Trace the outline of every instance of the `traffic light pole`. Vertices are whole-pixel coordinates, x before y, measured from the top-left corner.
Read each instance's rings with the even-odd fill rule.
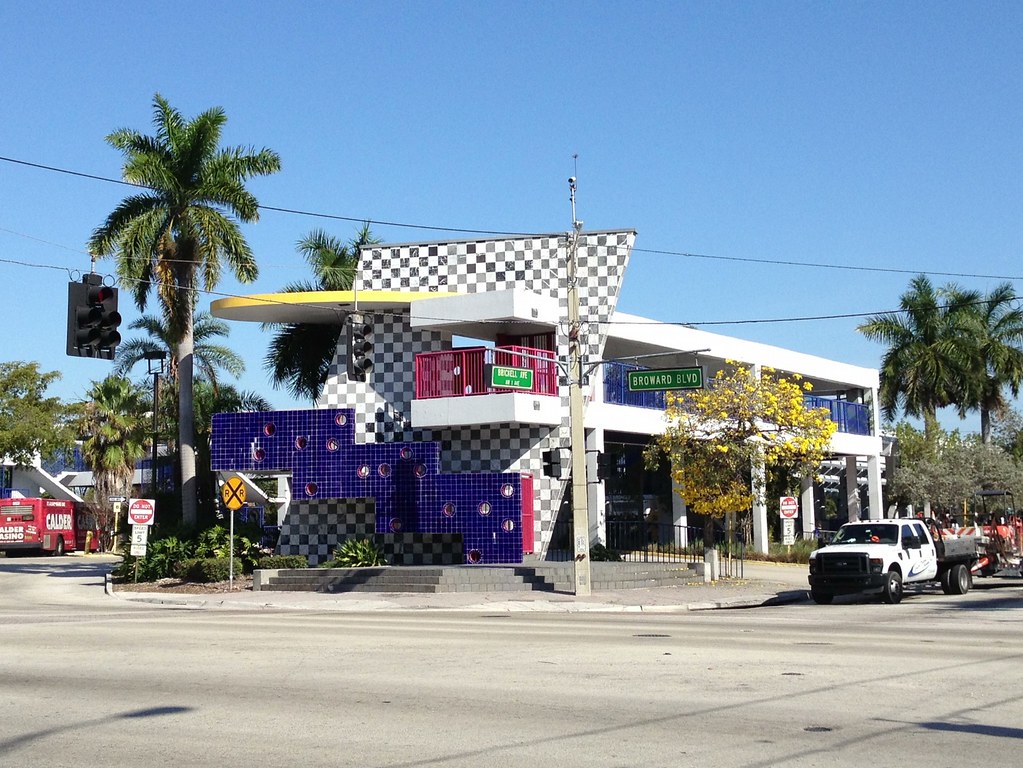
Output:
[[[576,220],[575,201],[576,182],[573,176],[569,181],[573,220],[573,231],[569,240],[568,265],[569,399],[574,557],[574,594],[588,597],[591,593],[591,573],[589,547],[588,495],[582,385],[583,375],[581,326],[578,287],[578,244],[582,223]]]

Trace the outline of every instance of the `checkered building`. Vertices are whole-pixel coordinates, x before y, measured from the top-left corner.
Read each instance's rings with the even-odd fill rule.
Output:
[[[560,424],[484,423],[445,428],[424,428],[411,420],[411,404],[415,396],[415,355],[452,348],[451,333],[412,327],[408,309],[371,312],[374,368],[365,382],[347,377],[344,333],[316,408],[352,410],[354,417],[354,443],[436,444],[440,473],[449,475],[532,474],[534,551],[544,554],[557,519],[569,520],[567,493],[570,480],[543,477],[542,453],[550,448],[569,448],[568,387],[563,379],[559,387],[562,418]],[[509,238],[371,246],[362,251],[355,292],[398,291],[470,294],[515,289],[557,299],[560,317],[554,331],[557,359],[567,361],[568,274],[569,236],[556,234]],[[577,248],[578,289],[585,358],[600,359],[608,319],[613,314],[635,236],[633,230],[580,233]],[[353,520],[365,530],[381,530],[380,521],[372,520],[372,506],[363,499],[306,500],[297,486],[282,530],[281,551],[308,554],[313,562],[322,560],[339,538],[356,534]],[[416,546],[416,561],[451,560],[451,541]]]

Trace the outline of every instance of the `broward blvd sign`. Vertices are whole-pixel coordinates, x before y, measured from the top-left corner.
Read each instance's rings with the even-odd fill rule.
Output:
[[[675,369],[653,369],[628,371],[628,391],[659,391],[689,389],[699,389],[703,387],[703,367],[691,367]]]

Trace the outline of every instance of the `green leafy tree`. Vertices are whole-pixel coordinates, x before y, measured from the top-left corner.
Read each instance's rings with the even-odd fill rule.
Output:
[[[226,322],[214,318],[207,312],[197,312],[195,316],[193,326],[193,347],[195,379],[208,381],[216,387],[219,383],[219,372],[223,371],[235,377],[241,376],[245,369],[243,358],[227,346],[213,342],[215,338],[229,336],[229,327]],[[167,355],[170,362],[168,374],[172,380],[178,380],[177,343],[164,319],[151,315],[143,315],[129,325],[130,330],[143,330],[148,336],[128,339],[118,347],[115,374],[126,375],[137,365],[145,361],[148,353],[161,352]]]
[[[926,276],[920,275],[912,280],[908,290],[900,297],[900,312],[872,316],[857,328],[869,339],[886,344],[888,348],[882,358],[879,399],[884,419],[892,422],[900,411],[909,416],[923,418],[926,431],[931,432],[937,428],[937,409],[965,401],[969,354],[966,348],[972,312],[978,298],[977,294],[961,291],[952,285],[936,290]]]
[[[978,410],[980,415],[982,443],[992,443],[992,415],[1007,409],[1006,390],[1010,391],[1014,397],[1019,395],[1023,378],[1023,312],[1019,308],[1014,289],[1011,283],[1006,282],[999,285],[984,297],[975,299],[968,317],[968,343],[965,348],[967,354],[969,376],[966,381],[966,396],[960,404],[960,416],[968,410]]]
[[[84,438],[81,445],[82,458],[92,471],[94,480],[94,505],[102,521],[113,519],[109,497],[131,497],[136,462],[145,455],[147,438],[147,412],[152,406],[143,390],[122,377],[110,376],[101,381],[93,383],[87,394],[88,400],[83,404],[77,425]]]
[[[326,323],[267,324],[262,327],[275,331],[264,364],[275,389],[283,387],[296,398],[316,401],[326,381],[330,366],[334,358],[343,326],[335,319],[329,317]],[[352,290],[357,272],[359,254],[362,247],[380,242],[372,235],[368,223],[363,225],[353,240],[347,244],[321,230],[313,231],[299,242],[297,247],[313,271],[315,283],[306,281],[289,284],[282,291],[290,293]]]
[[[984,445],[977,435],[963,437],[956,431],[948,433],[940,431],[923,450],[911,450],[902,456],[892,476],[892,491],[902,503],[912,503],[920,508],[930,502],[933,512],[943,512],[959,517],[973,503],[975,491],[995,489],[1011,491],[1016,498],[1023,492],[1023,470],[1008,453],[994,445]]]
[[[992,427],[993,435],[992,442],[1014,458],[1017,463],[1023,463],[1023,416],[1018,409],[1007,407],[994,414]]]
[[[199,289],[214,290],[226,265],[239,282],[248,283],[257,277],[257,265],[238,223],[258,220],[258,199],[244,187],[247,179],[279,171],[280,157],[270,149],[224,148],[219,146],[226,115],[221,108],[211,108],[188,121],[158,93],[154,97],[154,136],[145,135],[132,129],[119,129],[106,138],[124,157],[123,179],[145,189],[124,199],[93,234],[88,246],[94,254],[116,256],[119,281],[130,288],[140,310],[144,309],[150,288],[154,287],[166,315],[172,338],[176,338],[179,400],[178,445],[181,480],[182,521],[187,528],[197,524],[197,496],[193,422],[193,394],[194,314]]]
[[[15,361],[0,363],[0,460],[5,458],[17,465],[32,466],[38,458],[51,458],[60,451],[70,449],[73,444],[74,434],[69,423],[73,410],[58,398],[45,396],[47,388],[61,376],[56,372],[41,373],[37,363]]]

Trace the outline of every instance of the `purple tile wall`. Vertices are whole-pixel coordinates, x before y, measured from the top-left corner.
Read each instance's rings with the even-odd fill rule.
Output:
[[[352,409],[320,409],[270,412],[217,414],[213,417],[211,454],[213,470],[246,472],[291,471],[294,500],[371,498],[375,500],[377,534],[461,533],[466,563],[514,563],[522,561],[521,482],[519,473],[439,473],[439,444],[431,441],[357,444],[354,439],[354,413]]]

